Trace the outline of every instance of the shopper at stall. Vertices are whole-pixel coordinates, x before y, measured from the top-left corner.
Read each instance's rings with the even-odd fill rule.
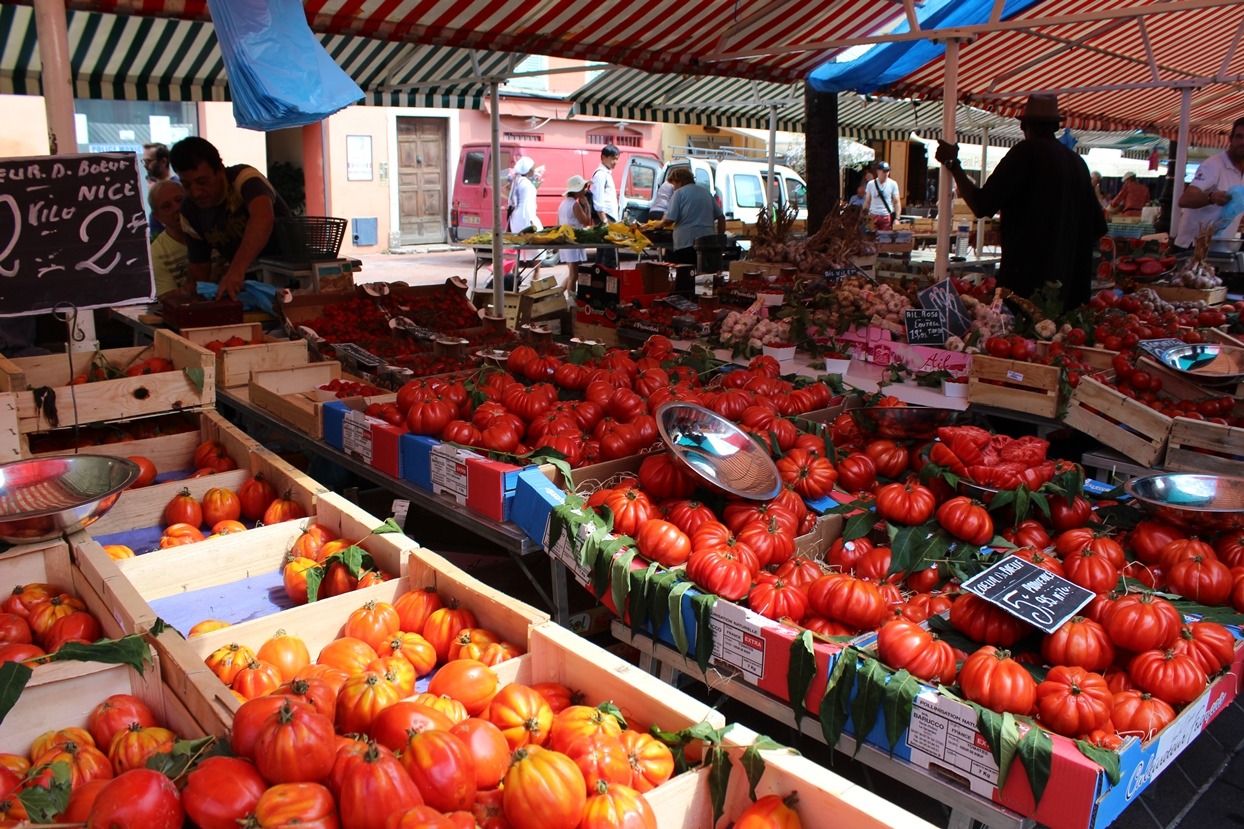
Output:
[[[170,152],[168,147],[161,143],[145,143],[143,147],[143,152],[141,160],[146,173],[146,178],[149,185],[153,185],[168,180],[177,180],[177,176],[172,173],[170,162]],[[157,235],[164,229],[164,225],[155,214],[154,206],[149,203],[150,209],[148,217],[150,238],[154,240]]]
[[[193,282],[211,281],[211,253],[215,251],[230,264],[220,279],[216,297],[236,298],[243,285],[245,274],[255,260],[263,255],[280,255],[273,231],[276,218],[290,216],[289,209],[264,176],[249,164],[225,167],[216,147],[200,137],[188,137],[171,147],[171,164],[186,189],[188,198],[183,202],[181,218],[187,237],[189,279]]]
[[[620,214],[617,190],[612,171],[617,165],[620,155],[619,149],[614,144],[607,144],[600,150],[600,164],[592,174],[591,183],[591,194],[596,223],[606,224],[618,221]],[[617,249],[612,247],[596,249],[595,262],[610,267],[616,268],[618,264]]]
[[[867,182],[861,181],[856,190],[855,194],[850,197],[848,201],[848,206],[855,206],[864,209],[867,202],[866,190],[867,186]]]
[[[180,216],[185,195],[184,188],[178,180],[168,179],[155,183],[149,190],[149,198],[153,213],[165,228],[151,242],[151,257],[157,297],[172,294],[179,290],[192,291],[193,287],[188,278],[188,262],[187,235],[180,222]]]
[[[665,179],[658,189],[651,203],[649,211],[649,221],[657,221],[663,219],[675,188],[669,177],[675,168],[670,168],[666,173]]]
[[[532,178],[535,167],[534,159],[524,155],[516,161],[512,173],[509,199],[508,222],[507,226],[510,233],[520,233],[533,228],[537,231],[542,230],[543,226],[537,215],[537,188]],[[532,280],[539,279],[540,259],[540,251],[527,250],[518,253],[524,267],[530,269],[527,273]],[[506,290],[515,290],[512,284],[512,277],[506,275]]]
[[[1207,159],[1199,165],[1193,179],[1183,191],[1178,202],[1183,212],[1175,242],[1176,248],[1189,249],[1194,245],[1197,235],[1218,222],[1222,207],[1230,201],[1229,189],[1244,185],[1244,117],[1233,123],[1226,150]],[[1215,229],[1215,233],[1233,237],[1237,234],[1241,216],[1237,215],[1228,220],[1224,227]]]
[[[558,219],[560,225],[566,225],[576,229],[581,229],[592,225],[591,206],[588,196],[589,184],[582,176],[574,175],[568,179],[563,200],[559,206]],[[586,261],[586,253],[581,249],[563,249],[560,253],[560,260],[568,266],[568,277],[566,283],[562,286],[564,291],[573,291],[577,283],[579,264]]]
[[[1123,183],[1119,192],[1109,204],[1109,209],[1113,212],[1119,212],[1124,216],[1140,216],[1143,208],[1150,202],[1150,189],[1138,181],[1135,173],[1129,171],[1123,175]]]
[[[697,186],[691,168],[686,166],[679,166],[671,171],[668,177],[675,189],[670,201],[669,208],[661,222],[660,228],[673,227],[673,250],[671,261],[678,264],[697,264],[695,241],[703,237],[715,235],[725,238],[725,219],[720,206],[706,187]]]
[[[873,220],[874,229],[882,231],[890,230],[897,221],[901,205],[900,195],[898,185],[889,176],[890,166],[885,160],[875,163],[876,177],[865,185],[865,211]]]
[[[1061,120],[1056,95],[1034,95],[1029,97],[1019,121],[1025,138],[1003,157],[984,185],[979,187],[964,171],[958,159],[958,145],[939,140],[936,159],[950,171],[961,196],[977,217],[988,217],[1001,210],[1001,262],[998,275],[998,284],[1022,296],[1030,296],[1048,282],[1061,282],[1060,295],[1068,310],[1087,301],[1091,290],[1093,248],[1107,230],[1104,215],[1095,197],[1088,169],[1081,157],[1057,140],[1056,133]]]
[[[1110,200],[1101,190],[1101,175],[1099,171],[1094,171],[1090,174],[1090,178],[1092,185],[1094,194],[1100,206],[1104,209],[1109,206]]]

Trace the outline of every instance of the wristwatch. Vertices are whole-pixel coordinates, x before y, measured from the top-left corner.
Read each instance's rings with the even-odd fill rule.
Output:
[[[948,169],[955,170],[961,168],[961,162],[956,158],[949,161],[944,164]]]

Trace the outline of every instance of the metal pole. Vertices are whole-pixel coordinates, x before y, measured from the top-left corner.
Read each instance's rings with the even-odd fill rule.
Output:
[[[1192,89],[1187,87],[1181,91],[1180,111],[1175,166],[1173,177],[1172,208],[1169,227],[1169,234],[1172,239],[1178,235],[1181,212],[1179,201],[1185,186],[1189,126]]]
[[[935,264],[935,276],[938,281],[945,279],[948,272],[949,249],[952,217],[952,194],[953,180],[949,170],[943,165],[940,170],[939,185],[937,240]],[[950,143],[956,143],[955,123],[957,99],[957,71],[959,40],[951,39],[946,42],[944,65],[943,113],[942,139]]]
[[[770,104],[769,110],[768,170],[767,179],[769,191],[769,204],[775,204],[781,191],[775,179],[776,134],[777,130],[776,105]]]
[[[982,185],[987,177],[987,167],[988,145],[990,128],[986,126],[982,128],[982,140],[980,181]],[[978,260],[982,257],[982,250],[984,239],[985,229],[987,218],[978,218],[977,223],[977,227],[975,253]]]
[[[493,284],[493,315],[505,318],[504,300],[504,266],[502,250],[503,246],[503,218],[501,202],[501,171],[500,148],[499,99],[498,82],[492,79],[489,83],[491,157],[490,173],[492,181],[492,207],[493,217],[492,240]]]

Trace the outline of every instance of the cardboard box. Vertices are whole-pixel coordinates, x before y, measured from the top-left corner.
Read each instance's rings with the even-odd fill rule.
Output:
[[[850,349],[852,358],[885,366],[900,362],[912,371],[921,372],[944,370],[957,377],[968,376],[972,355],[929,346],[912,345],[894,340],[889,330],[871,326],[866,329],[856,329],[840,333],[837,339]]]
[[[321,410],[324,442],[395,478],[402,477],[402,436],[408,434],[404,428],[398,428],[381,419],[365,415],[365,409],[373,402],[390,402],[396,399],[396,395],[385,395],[373,398],[351,398],[323,403]]]
[[[154,357],[166,359],[174,366],[171,371],[71,385],[74,376],[86,375],[96,355],[90,351],[11,359],[0,357],[0,391],[14,394],[0,410],[0,431],[15,430],[19,434],[90,423],[126,420],[141,416],[212,406],[215,401],[215,358],[212,353],[163,329],[156,329],[152,346],[103,350],[102,354],[115,369],[124,371]],[[39,395],[45,402],[42,408],[36,400],[36,390],[49,389],[51,393]]]
[[[234,337],[239,337],[247,341],[246,345],[225,347],[215,357],[217,382],[221,388],[229,388],[248,385],[252,371],[261,371],[305,365],[310,361],[306,340],[280,340],[264,334],[260,323],[244,323],[235,325],[182,329],[181,337],[201,347],[215,341],[224,342]]]

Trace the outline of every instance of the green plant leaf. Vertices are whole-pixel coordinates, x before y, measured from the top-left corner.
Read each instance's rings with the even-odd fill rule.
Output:
[[[35,824],[51,824],[56,822],[56,818],[68,808],[69,800],[72,791],[70,763],[63,761],[50,764],[52,779],[49,786],[33,786],[25,789],[18,794],[17,798],[25,808],[30,821]],[[32,775],[37,770],[32,769]]]
[[[670,592],[681,578],[681,573],[677,571],[661,571],[651,581],[651,587],[649,595],[648,617],[654,633],[660,629],[668,620],[670,611],[669,598]]]
[[[149,633],[154,636],[157,636],[161,634],[166,630],[170,630],[174,629],[161,618],[157,617],[156,619],[149,629]]]
[[[766,764],[760,752],[760,748],[756,743],[746,748],[741,758],[741,764],[745,771],[749,785],[749,800],[756,801],[756,789],[766,769]]]
[[[1076,745],[1080,752],[1089,759],[1098,765],[1104,770],[1111,785],[1116,785],[1121,781],[1120,760],[1119,756],[1116,752],[1096,746],[1084,740],[1077,740]]]
[[[150,647],[140,634],[131,634],[112,641],[104,639],[90,644],[66,643],[54,653],[39,658],[39,663],[61,661],[78,661],[128,665],[141,675],[151,657]]]
[[[921,688],[920,682],[906,670],[899,670],[892,675],[887,683],[882,703],[882,710],[885,721],[885,729],[891,756],[902,735],[909,728],[914,701]]]
[[[990,512],[998,511],[1014,503],[1016,496],[1016,490],[1000,490],[992,497],[987,505],[987,510]]]
[[[319,595],[319,589],[326,572],[326,564],[320,564],[305,571],[307,587],[307,598],[308,604],[318,601]]]
[[[720,746],[714,746],[708,751],[710,793],[713,809],[713,825],[715,826],[724,813],[724,806],[732,763],[725,749]]]
[[[851,694],[854,689],[858,664],[858,651],[851,646],[841,652],[828,678],[826,692],[822,699],[818,713],[826,743],[831,747],[835,747],[846,725]]]
[[[160,772],[174,781],[183,776],[201,761],[211,756],[232,756],[227,742],[210,735],[196,740],[177,740],[174,744],[171,752],[160,752],[150,757],[146,764],[146,768]]]
[[[896,528],[891,540],[891,559],[890,574],[919,572],[930,563],[947,558],[951,545],[951,540],[947,534],[938,527],[925,524],[916,526]]]
[[[196,390],[199,394],[203,393],[205,382],[205,372],[202,367],[194,366],[183,368],[183,372],[187,379],[195,386]]]
[[[691,599],[697,625],[696,660],[702,674],[706,674],[708,665],[713,651],[713,644],[712,611],[718,599],[715,594],[699,592]]]
[[[876,517],[871,511],[866,511],[851,516],[846,520],[841,536],[844,541],[849,541],[864,537],[870,532],[876,521]]]
[[[876,659],[866,658],[856,680],[856,694],[851,707],[852,720],[855,726],[856,744],[856,754],[861,748],[876,722],[886,690],[886,681],[891,673]]]
[[[18,700],[33,673],[31,668],[19,662],[0,663],[0,721],[1,723]]]
[[[816,671],[816,666],[812,635],[812,631],[804,629],[797,635],[791,645],[787,681],[789,697],[794,715],[796,728],[798,728],[803,717],[807,713],[805,704],[807,695]]]
[[[690,580],[678,583],[668,594],[668,606],[671,634],[674,640],[675,647],[680,654],[688,654],[690,649],[684,616],[682,610],[682,596],[694,585]]]
[[[620,615],[625,613],[631,583],[629,578],[630,566],[638,552],[632,549],[615,557],[611,563],[610,585],[614,606]]]
[[[1036,802],[1040,803],[1050,776],[1052,763],[1053,749],[1052,739],[1046,731],[1034,725],[1028,729],[1017,745],[1017,752],[1024,768]]]
[[[611,701],[607,701],[601,703],[596,706],[597,710],[613,717],[624,730],[628,728],[627,720],[621,710]]]
[[[389,517],[382,524],[371,531],[372,535],[378,535],[396,533],[403,533],[402,528],[398,525],[393,517]]]
[[[658,570],[658,566],[654,561],[646,569],[630,571],[628,575],[631,585],[628,597],[628,606],[626,610],[629,616],[632,635],[637,635],[644,629],[648,619],[649,595],[654,577]]]

